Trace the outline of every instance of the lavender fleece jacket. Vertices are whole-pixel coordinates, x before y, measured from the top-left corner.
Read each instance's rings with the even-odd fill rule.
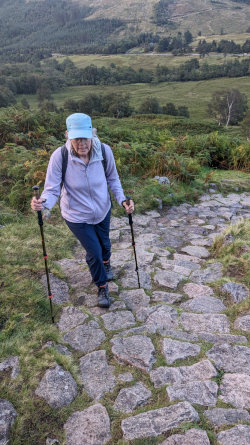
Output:
[[[44,207],[50,209],[56,204],[61,192],[61,197],[60,204],[62,217],[71,222],[78,223],[98,224],[104,219],[111,207],[110,197],[108,191],[107,185],[109,186],[117,201],[121,205],[126,198],[123,191],[117,171],[113,154],[111,148],[105,144],[107,166],[106,171],[106,178],[102,161],[103,159],[100,140],[96,136],[93,140],[91,157],[88,165],[72,154],[70,139],[65,143],[68,151],[68,162],[62,191],[60,186],[62,178],[62,160],[61,147],[57,148],[53,153],[49,161],[44,188],[41,198],[46,200]]]

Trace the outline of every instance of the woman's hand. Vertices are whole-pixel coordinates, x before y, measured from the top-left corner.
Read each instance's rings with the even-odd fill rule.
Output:
[[[42,203],[46,201],[40,198],[38,199],[37,200],[34,196],[31,201],[31,206],[32,210],[37,211],[39,211],[43,210],[43,206]]]
[[[134,211],[134,202],[131,200],[129,200],[129,204],[128,206],[127,201],[123,201],[123,203],[122,204],[127,213],[130,214]]]

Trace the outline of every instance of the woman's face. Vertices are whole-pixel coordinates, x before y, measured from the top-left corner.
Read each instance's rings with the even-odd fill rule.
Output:
[[[76,139],[71,139],[71,143],[73,148],[77,154],[81,157],[89,157],[91,148],[91,138],[78,138]]]

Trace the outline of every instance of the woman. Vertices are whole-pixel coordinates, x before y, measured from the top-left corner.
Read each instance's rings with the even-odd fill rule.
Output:
[[[113,273],[110,265],[111,247],[109,236],[111,202],[108,190],[109,186],[118,203],[123,206],[128,214],[133,212],[135,204],[131,200],[128,205],[120,182],[111,148],[107,145],[101,143],[99,139],[93,135],[91,118],[87,114],[75,113],[66,118],[67,130],[65,134],[67,139],[66,146],[68,153],[67,167],[62,187],[62,150],[60,146],[53,153],[50,159],[47,171],[44,190],[39,200],[33,197],[30,208],[37,210],[52,209],[61,193],[60,207],[62,216],[69,228],[79,240],[86,251],[86,259],[94,282],[98,288],[98,306],[108,308],[110,305],[110,300],[107,281],[113,280]],[[105,150],[105,169],[104,167],[102,150]]]

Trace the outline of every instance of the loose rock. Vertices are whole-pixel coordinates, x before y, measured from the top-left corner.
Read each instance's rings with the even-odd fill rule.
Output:
[[[0,444],[3,445],[8,445],[9,443],[9,439],[11,428],[14,422],[17,415],[17,413],[13,406],[9,401],[2,399],[0,399]]]
[[[107,411],[105,407],[98,403],[82,411],[77,411],[72,414],[64,426],[65,431],[66,435],[66,441],[67,445],[104,445],[111,439],[110,428],[110,420]]]
[[[5,371],[11,370],[11,376],[10,374],[11,379],[15,379],[19,374],[20,373],[19,366],[19,357],[17,356],[13,356],[9,357],[2,362],[0,364],[0,372]]]
[[[37,388],[35,392],[36,395],[46,400],[47,403],[53,408],[60,408],[64,407],[68,405],[73,401],[77,394],[77,385],[75,381],[69,372],[65,371],[61,366],[57,365],[54,369],[48,369],[45,374]]]
[[[208,266],[208,268],[201,270],[194,271],[190,276],[189,279],[197,284],[200,284],[205,285],[205,284],[219,280],[223,276],[222,271],[222,264],[220,263],[214,263]]]
[[[154,291],[152,295],[152,300],[158,302],[164,302],[169,304],[173,304],[182,301],[184,297],[183,296],[182,294],[166,292],[162,291]]]
[[[235,283],[233,282],[229,282],[225,284],[221,287],[221,289],[222,291],[230,295],[234,303],[238,303],[242,301],[247,298],[248,298],[249,294],[248,290],[244,285]]]

